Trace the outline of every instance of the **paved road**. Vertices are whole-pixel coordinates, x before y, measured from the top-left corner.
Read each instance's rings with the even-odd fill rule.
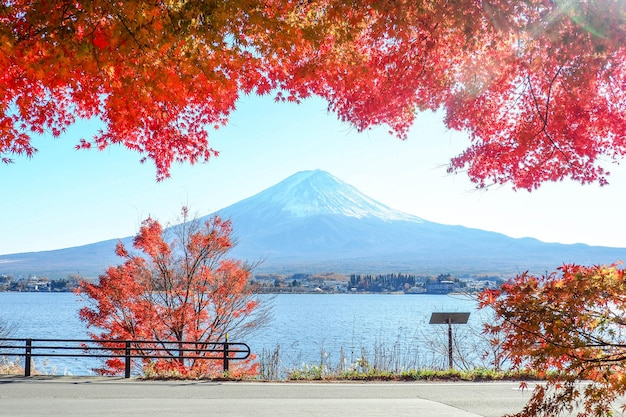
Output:
[[[110,416],[120,417],[215,416],[226,417],[239,416],[274,417],[312,416],[319,417],[386,417],[496,417],[521,410],[530,395],[530,390],[520,391],[517,383],[500,382],[482,383],[427,383],[423,382],[407,383],[282,383],[230,382],[226,383],[189,381],[182,382],[125,380],[118,378],[66,377],[0,377],[0,416],[65,416],[69,417]]]

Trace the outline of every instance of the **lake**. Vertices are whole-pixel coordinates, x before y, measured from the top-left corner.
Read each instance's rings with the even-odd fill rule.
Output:
[[[447,325],[428,325],[432,312],[471,312],[469,324],[455,326],[455,348],[465,361],[481,361],[479,351],[485,344],[480,335],[482,324],[489,316],[488,312],[476,310],[477,300],[464,295],[320,294],[281,294],[274,296],[260,296],[262,300],[270,300],[273,305],[271,323],[248,340],[241,340],[249,345],[253,353],[261,357],[279,349],[281,366],[286,369],[306,365],[345,366],[366,361],[371,364],[393,361],[397,368],[447,365]],[[17,324],[13,337],[77,339],[87,338],[87,330],[76,314],[83,304],[73,293],[6,293],[0,293],[0,318]],[[48,373],[82,375],[90,374],[90,369],[98,364],[95,359],[75,358],[36,358],[35,367]]]

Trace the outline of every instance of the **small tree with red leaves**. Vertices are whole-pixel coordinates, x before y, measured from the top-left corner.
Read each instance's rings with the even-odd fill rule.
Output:
[[[213,377],[223,375],[222,361],[186,357],[212,355],[200,350],[205,347],[212,348],[212,343],[223,342],[228,335],[232,338],[242,338],[267,322],[269,307],[261,307],[249,285],[251,266],[225,256],[233,246],[231,223],[216,216],[203,223],[196,219],[190,220],[188,210],[183,207],[181,224],[164,230],[159,222],[150,218],[144,220],[133,242],[134,248],[140,251],[142,255],[131,255],[120,241],[116,248],[116,254],[125,260],[123,264],[109,267],[96,283],[82,282],[78,292],[89,304],[80,310],[80,318],[91,328],[99,330],[89,334],[94,340],[149,340],[157,343],[141,345],[141,353],[149,353],[151,349],[165,349],[157,353],[167,358],[142,359],[143,371],[157,376],[174,375],[185,377]],[[234,363],[229,374],[234,377],[255,375],[257,371],[253,354],[248,360]],[[97,371],[104,374],[116,374],[125,368],[122,360],[114,358],[106,361],[105,366]],[[101,343],[107,348],[112,344]],[[190,348],[199,350],[185,351]]]

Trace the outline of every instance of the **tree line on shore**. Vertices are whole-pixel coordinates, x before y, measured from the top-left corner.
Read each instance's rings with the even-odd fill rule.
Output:
[[[403,292],[413,293],[428,292],[428,284],[447,282],[453,283],[453,288],[458,291],[475,292],[485,288],[495,288],[505,281],[499,275],[466,275],[459,277],[449,274],[440,274],[436,276],[405,273],[363,274],[351,274],[325,273],[316,274],[302,273],[294,274],[257,274],[250,280],[249,284],[254,292],[263,293],[298,293],[321,292],[347,292],[370,293]],[[75,273],[59,279],[51,279],[45,276],[30,275],[26,277],[16,278],[10,275],[0,274],[0,292],[70,292],[79,287],[80,282],[86,279]]]

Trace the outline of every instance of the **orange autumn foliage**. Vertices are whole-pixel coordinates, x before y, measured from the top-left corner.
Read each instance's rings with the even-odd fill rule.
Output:
[[[386,124],[399,138],[405,138],[417,111],[444,109],[447,127],[468,132],[471,146],[450,162],[450,172],[465,171],[479,187],[508,182],[515,188],[534,189],[544,182],[571,178],[582,183],[607,181],[606,161],[619,161],[626,152],[626,4],[621,0],[577,0],[562,2],[539,0],[418,0],[414,1],[336,0],[184,0],[132,1],[74,0],[14,0],[0,5],[0,159],[10,163],[13,155],[33,155],[32,136],[47,132],[57,137],[78,118],[100,118],[106,127],[91,138],[80,138],[77,148],[102,148],[119,143],[155,162],[159,180],[167,177],[173,161],[206,161],[218,153],[210,147],[208,130],[225,125],[241,94],[273,94],[276,100],[294,102],[316,95],[328,101],[328,109],[360,131]]]
[[[185,358],[184,356],[216,356],[216,354],[194,351],[183,353],[180,348],[191,349],[195,346],[212,348],[211,342],[224,342],[228,334],[235,341],[261,326],[266,318],[267,308],[261,307],[249,288],[250,267],[239,261],[224,257],[233,246],[231,223],[216,216],[204,223],[188,219],[187,209],[183,209],[183,223],[165,231],[159,222],[149,218],[143,222],[133,244],[140,254],[132,256],[120,242],[115,252],[125,260],[122,265],[109,267],[96,283],[83,282],[77,292],[88,304],[80,310],[80,318],[93,330],[91,337],[95,339],[124,340],[147,340],[160,342],[142,346],[141,353],[148,354],[151,347],[165,348],[165,358],[148,360],[144,358],[142,368],[145,373],[158,376],[205,377],[222,376],[222,361]],[[248,360],[231,362],[230,376],[256,375],[257,368],[253,354]],[[100,373],[115,374],[124,370],[123,359],[109,359]],[[104,343],[103,347],[115,347]]]
[[[481,308],[492,308],[495,313],[495,323],[486,325],[486,332],[500,341],[502,356],[515,367],[532,369],[546,379],[546,383],[537,385],[529,402],[517,417],[546,417],[574,411],[576,416],[609,416],[613,401],[626,393],[626,285],[624,269],[615,264],[608,266],[593,266],[565,265],[547,276],[538,277],[527,274],[521,274],[502,286],[498,291],[486,291],[480,295]]]

